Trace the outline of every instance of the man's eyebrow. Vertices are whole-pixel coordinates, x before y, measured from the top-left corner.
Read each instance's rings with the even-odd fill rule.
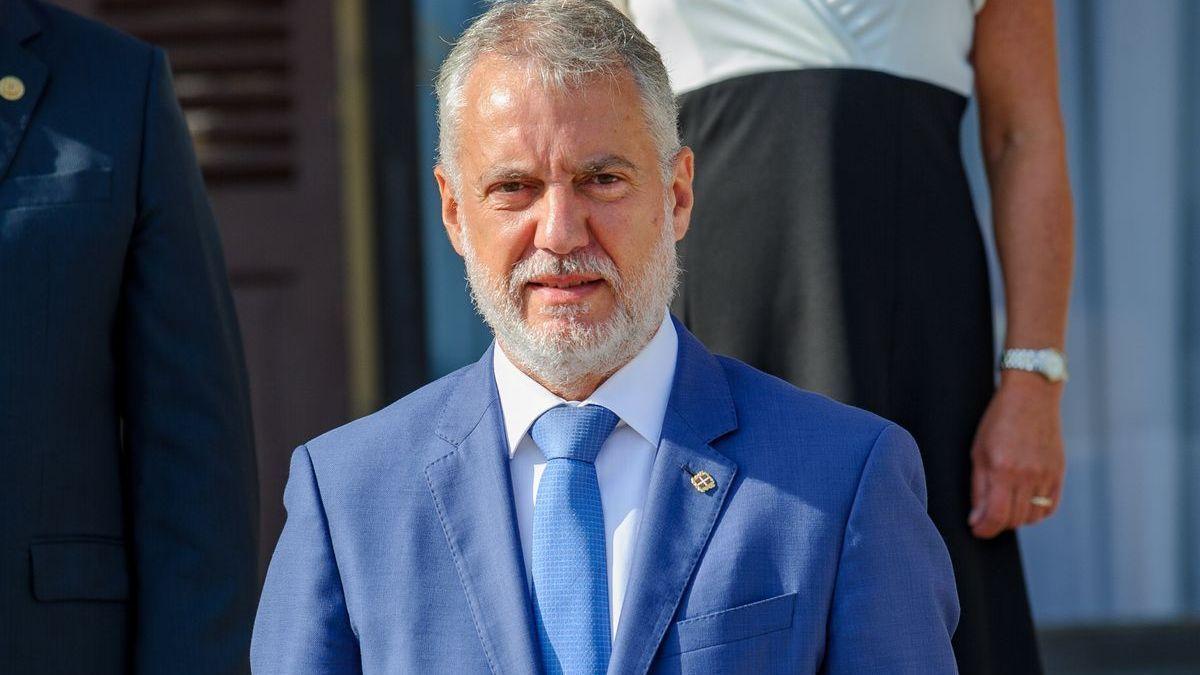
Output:
[[[614,154],[611,154],[587,160],[578,167],[576,173],[587,174],[592,174],[601,173],[607,170],[618,169],[624,169],[630,171],[636,171],[637,167],[634,163],[619,155]]]
[[[528,177],[531,173],[527,170],[516,166],[506,165],[500,165],[487,170],[481,177],[482,183],[486,185],[499,181],[519,180]]]
[[[577,166],[573,172],[577,174],[596,174],[615,169],[621,169],[636,172],[638,167],[629,160],[617,154],[610,154],[589,159]],[[484,172],[481,177],[482,184],[487,185],[498,182],[526,179],[532,174],[530,170],[514,165],[498,165]]]

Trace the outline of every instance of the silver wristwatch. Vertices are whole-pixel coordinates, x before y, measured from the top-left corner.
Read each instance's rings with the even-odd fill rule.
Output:
[[[1000,366],[1002,370],[1007,369],[1027,371],[1040,374],[1050,382],[1065,382],[1068,378],[1066,358],[1062,352],[1051,348],[1042,349],[1007,349],[1002,352]]]

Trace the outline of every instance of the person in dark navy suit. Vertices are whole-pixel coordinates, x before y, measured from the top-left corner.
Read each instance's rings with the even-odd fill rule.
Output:
[[[244,362],[217,231],[162,51],[38,0],[0,0],[0,515],[0,673],[229,673],[246,671],[250,627],[257,596],[256,469]]]

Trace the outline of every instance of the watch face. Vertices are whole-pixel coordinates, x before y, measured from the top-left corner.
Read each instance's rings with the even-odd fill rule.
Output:
[[[1063,359],[1056,354],[1050,353],[1043,353],[1041,356],[1041,368],[1046,377],[1053,381],[1058,381],[1063,378],[1065,369]]]

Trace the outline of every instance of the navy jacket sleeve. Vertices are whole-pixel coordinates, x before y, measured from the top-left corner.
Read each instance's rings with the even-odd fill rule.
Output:
[[[254,630],[251,658],[255,674],[326,673],[352,674],[361,672],[358,643],[350,622],[341,580],[337,568],[327,521],[309,451],[303,446],[293,454],[284,500],[287,511],[287,520],[268,571]]]
[[[117,331],[123,438],[129,485],[135,609],[134,664],[137,673],[245,673],[250,629],[257,593],[257,480],[246,376],[238,329],[216,227],[183,116],[174,92],[165,56],[156,48],[151,59],[145,103],[137,217],[126,258]]]
[[[837,574],[823,671],[832,674],[877,673],[927,675],[957,672],[950,642],[960,614],[952,569],[946,545],[927,514],[925,480],[917,448],[910,434],[891,424],[880,433],[866,461],[846,527]]]

